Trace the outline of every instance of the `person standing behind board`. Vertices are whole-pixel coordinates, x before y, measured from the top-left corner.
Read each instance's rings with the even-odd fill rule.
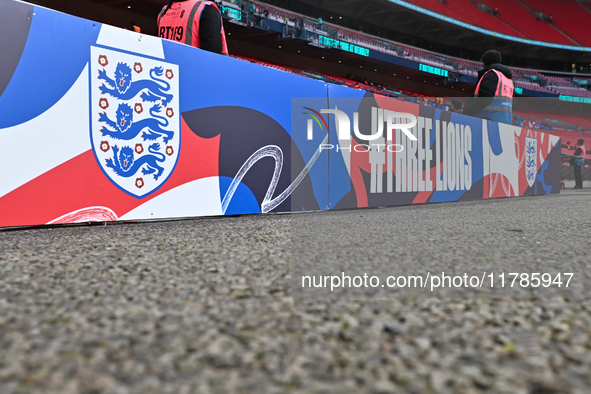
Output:
[[[482,60],[484,68],[478,72],[478,81],[474,93],[475,99],[467,102],[463,110],[464,114],[478,117],[508,124],[512,124],[512,117],[514,86],[512,79],[512,73],[509,68],[501,64],[502,58],[501,54],[497,51],[493,50],[489,50],[482,56]]]
[[[574,153],[575,158],[573,158],[571,164],[573,167],[575,178],[575,189],[583,189],[582,169],[584,165],[586,154],[586,150],[583,139],[579,139],[576,145],[576,149]]]
[[[221,15],[218,7],[214,2],[197,0],[170,0],[170,2],[163,8],[158,17],[158,33],[159,37],[176,41],[212,52],[227,55],[228,51]]]

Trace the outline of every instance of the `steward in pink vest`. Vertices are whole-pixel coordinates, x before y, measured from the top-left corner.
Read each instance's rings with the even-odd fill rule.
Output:
[[[576,145],[576,149],[574,153],[575,158],[572,159],[571,163],[573,167],[575,178],[575,189],[583,189],[582,169],[584,166],[586,155],[586,148],[584,144],[584,139],[579,139]]]
[[[574,161],[573,161],[575,165],[584,166],[584,162],[586,157],[586,148],[584,144],[584,140],[583,139],[579,139],[577,145],[577,147],[573,155],[578,156]]]
[[[501,64],[502,57],[500,53],[493,50],[489,50],[483,55],[482,59],[484,67],[478,74],[478,81],[474,92],[474,96],[479,98],[469,102],[464,108],[464,114],[488,119],[499,122],[510,124],[512,123],[512,114],[514,85],[512,79],[512,73],[509,68]]]
[[[176,41],[209,51],[227,55],[228,51],[221,15],[218,7],[214,2],[197,0],[171,0],[168,5],[163,8],[158,17],[158,33],[159,37]]]

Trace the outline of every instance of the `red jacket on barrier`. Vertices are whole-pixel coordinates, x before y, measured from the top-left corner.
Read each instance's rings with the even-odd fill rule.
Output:
[[[158,17],[158,33],[159,37],[177,41],[202,49],[228,55],[228,50],[222,20],[218,7],[214,2],[197,0],[187,0],[183,1],[176,1],[164,7]]]

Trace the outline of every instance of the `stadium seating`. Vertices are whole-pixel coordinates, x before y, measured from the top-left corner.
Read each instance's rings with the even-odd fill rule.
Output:
[[[504,28],[496,28],[491,24],[486,24],[488,18],[496,18],[478,8],[469,0],[459,0],[442,4],[435,0],[412,0],[413,3],[451,17],[500,32],[520,36],[518,30],[510,33],[503,29],[508,28],[509,21],[520,23],[529,38],[557,42],[551,38],[554,33],[567,39],[545,22],[537,21],[528,9],[515,0],[480,0],[490,7],[499,9],[499,18],[504,14],[508,24],[502,24]],[[482,63],[442,55],[394,42],[389,42],[356,31],[325,23],[323,29],[332,33],[336,32],[340,39],[396,56],[418,61],[461,73],[476,76]],[[591,147],[591,119],[579,116],[542,113],[527,111],[514,111],[515,118],[525,127],[542,130],[561,137],[564,145],[568,140],[573,148],[578,139],[584,139],[587,146]],[[369,81],[356,80],[305,69],[285,66],[242,56],[232,56],[284,71],[379,94],[423,103],[425,95],[416,92],[401,90],[391,87],[377,85]],[[591,97],[591,93],[567,76],[546,75],[538,71],[513,68],[515,86],[544,93],[559,94],[583,97]],[[259,13],[268,9],[270,18],[284,22],[287,15],[288,21],[293,21],[297,18],[303,18],[306,29],[314,30],[319,28],[315,20],[265,5],[259,5]],[[563,153],[572,154],[572,150],[564,148]],[[545,29],[546,33],[537,32],[540,28]],[[552,131],[545,130],[552,126]],[[562,42],[568,44],[573,42]]]
[[[523,4],[516,0],[479,0],[493,9],[498,7],[499,13],[497,17],[522,32],[530,39],[567,45],[577,45],[572,41],[559,32],[546,22],[538,20]]]
[[[492,15],[479,9],[471,0],[455,0],[453,1],[448,1],[447,5],[452,8],[453,8],[460,14],[464,16],[466,20],[479,27],[500,33],[523,38],[527,37],[517,29]]]
[[[444,4],[436,0],[410,0],[409,2],[438,13],[455,19],[461,21],[486,29],[504,34],[525,38],[523,34],[489,14],[479,9],[469,0],[457,0],[449,1]]]
[[[581,116],[552,113],[554,114],[541,113],[530,111],[515,111],[515,114],[533,120],[549,124],[553,124],[555,130],[565,130],[572,129],[569,131],[576,131],[574,130],[577,126],[582,132],[586,132],[590,136],[584,138],[591,138],[591,120],[585,117]],[[554,120],[558,122],[551,122]]]
[[[572,80],[571,80],[564,78],[552,76],[545,76],[546,80],[551,84],[557,86],[568,87],[573,88],[577,88],[580,86]]]
[[[572,89],[557,87],[550,87],[550,90],[556,93],[556,94],[572,96],[580,97],[591,98],[591,92],[588,91],[584,89]]]
[[[522,126],[526,127],[537,128],[535,122],[542,123],[553,126],[553,131],[543,130],[562,138],[564,143],[569,140],[573,147],[578,139],[584,139],[587,146],[591,147],[591,119],[581,116],[543,113],[528,111],[514,111],[515,116],[525,120]],[[396,89],[391,87],[387,87],[376,85],[368,81],[358,81],[334,75],[330,75],[300,68],[290,67],[259,60],[249,57],[232,55],[233,57],[283,71],[297,74],[327,82],[364,90],[381,95],[400,98],[417,102],[421,98],[426,96],[417,92]],[[526,88],[547,92],[549,89],[530,83]],[[516,72],[517,78],[525,78],[520,72],[526,72],[532,75],[544,76],[542,74],[530,71],[521,70]],[[563,83],[568,80],[558,77],[550,77],[550,79]],[[572,153],[566,149],[564,153]]]
[[[337,33],[339,39],[356,44],[398,57],[403,57],[411,60],[418,61],[451,71],[456,71],[467,75],[476,76],[478,71],[482,67],[481,63],[447,56],[427,51],[395,42],[387,41],[352,30],[328,23],[324,23],[324,29]],[[543,93],[569,95],[581,97],[591,97],[591,93],[581,87],[570,78],[563,77],[547,76],[536,71],[513,68],[515,86]],[[432,10],[440,12],[445,15],[467,19],[467,14],[472,15],[472,21],[476,19],[473,15],[484,15],[496,20],[496,18],[478,8],[468,0],[448,1],[445,5],[435,0],[413,0],[413,3],[426,8],[433,6]],[[289,24],[298,19],[303,19],[305,28],[311,31],[318,31],[317,21],[305,16],[297,14],[265,4],[257,4],[258,12],[268,12],[269,18],[284,23],[286,16]],[[498,7],[500,13],[512,14],[516,9],[523,13],[521,17],[530,19],[535,23],[559,33],[545,22],[536,21],[534,16],[522,5],[515,0],[481,0],[492,8]],[[548,82],[547,86],[542,86],[536,81],[544,79]],[[535,82],[524,74],[538,78]]]
[[[591,132],[591,119],[580,116],[560,114],[552,114],[552,118],[557,120],[579,126],[581,130]],[[591,133],[589,137],[591,139]]]
[[[552,16],[552,22],[555,26],[575,40],[579,44],[586,46],[591,46],[591,34],[589,34],[588,27],[591,26],[591,13],[581,4],[574,0],[565,0],[561,1],[558,7],[556,1],[548,0],[521,0],[534,11],[543,11],[547,16]]]
[[[547,23],[536,19],[526,7],[517,0],[478,0],[474,2],[467,0],[452,0],[442,3],[436,0],[408,0],[412,3],[443,15],[493,31],[518,37],[567,45],[578,45],[562,34]],[[499,14],[495,17],[481,10],[474,5],[477,1],[485,4],[492,9],[498,8]]]

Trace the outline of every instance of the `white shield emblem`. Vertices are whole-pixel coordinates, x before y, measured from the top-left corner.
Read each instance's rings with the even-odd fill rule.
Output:
[[[530,137],[526,137],[525,150],[525,162],[526,178],[529,185],[531,188],[534,184],[537,172],[537,139]]]
[[[91,142],[96,159],[106,176],[118,187],[134,197],[142,198],[152,193],[165,183],[172,173],[176,165],[180,148],[180,130],[178,66],[158,60],[97,47],[91,47],[90,80],[91,98]]]

